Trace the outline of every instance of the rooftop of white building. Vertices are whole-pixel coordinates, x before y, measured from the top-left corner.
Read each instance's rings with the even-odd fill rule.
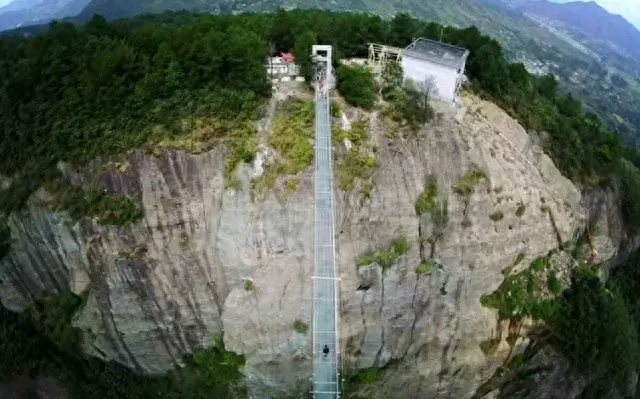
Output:
[[[418,38],[403,50],[403,56],[409,56],[435,62],[455,67],[462,67],[464,64],[469,54],[469,50],[445,43],[424,38]]]

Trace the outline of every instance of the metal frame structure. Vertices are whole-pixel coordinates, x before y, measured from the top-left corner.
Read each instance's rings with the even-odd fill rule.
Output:
[[[312,49],[312,57],[316,66],[316,75],[314,80],[315,94],[315,258],[313,281],[313,392],[314,399],[338,399],[340,395],[340,371],[339,360],[340,356],[339,335],[339,279],[336,274],[335,257],[335,230],[333,202],[333,172],[329,90],[333,86],[332,59],[332,46],[314,45]],[[325,355],[322,350],[326,344],[329,348],[329,353]]]
[[[368,63],[373,70],[375,74],[379,75],[382,71],[382,67],[389,61],[394,61],[398,62],[401,60],[403,53],[403,49],[376,43],[368,43]]]

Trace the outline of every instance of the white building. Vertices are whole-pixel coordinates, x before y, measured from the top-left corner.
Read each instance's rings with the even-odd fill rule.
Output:
[[[453,102],[464,77],[465,64],[470,51],[465,49],[444,43],[423,38],[418,38],[402,51],[401,63],[405,80],[410,79],[418,82],[432,78],[434,83],[434,95],[444,101]]]
[[[266,65],[267,73],[271,76],[296,76],[300,74],[299,67],[294,62],[283,57],[270,57],[267,61]]]

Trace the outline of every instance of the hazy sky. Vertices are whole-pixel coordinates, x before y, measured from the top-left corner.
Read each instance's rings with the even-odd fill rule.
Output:
[[[638,0],[597,0],[598,3],[612,13],[620,14],[628,20],[635,25],[640,28],[640,8],[638,5]]]

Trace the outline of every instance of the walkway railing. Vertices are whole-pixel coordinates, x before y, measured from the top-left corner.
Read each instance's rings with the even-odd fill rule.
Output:
[[[317,72],[315,82],[315,236],[315,261],[313,281],[313,367],[314,371],[313,382],[313,399],[339,399],[340,386],[339,363],[339,341],[338,282],[335,265],[335,240],[333,198],[333,172],[331,142],[330,105],[329,95],[330,81],[326,78],[330,75],[331,50],[330,46],[314,46],[314,56],[318,54],[316,49],[329,55],[316,57]]]

